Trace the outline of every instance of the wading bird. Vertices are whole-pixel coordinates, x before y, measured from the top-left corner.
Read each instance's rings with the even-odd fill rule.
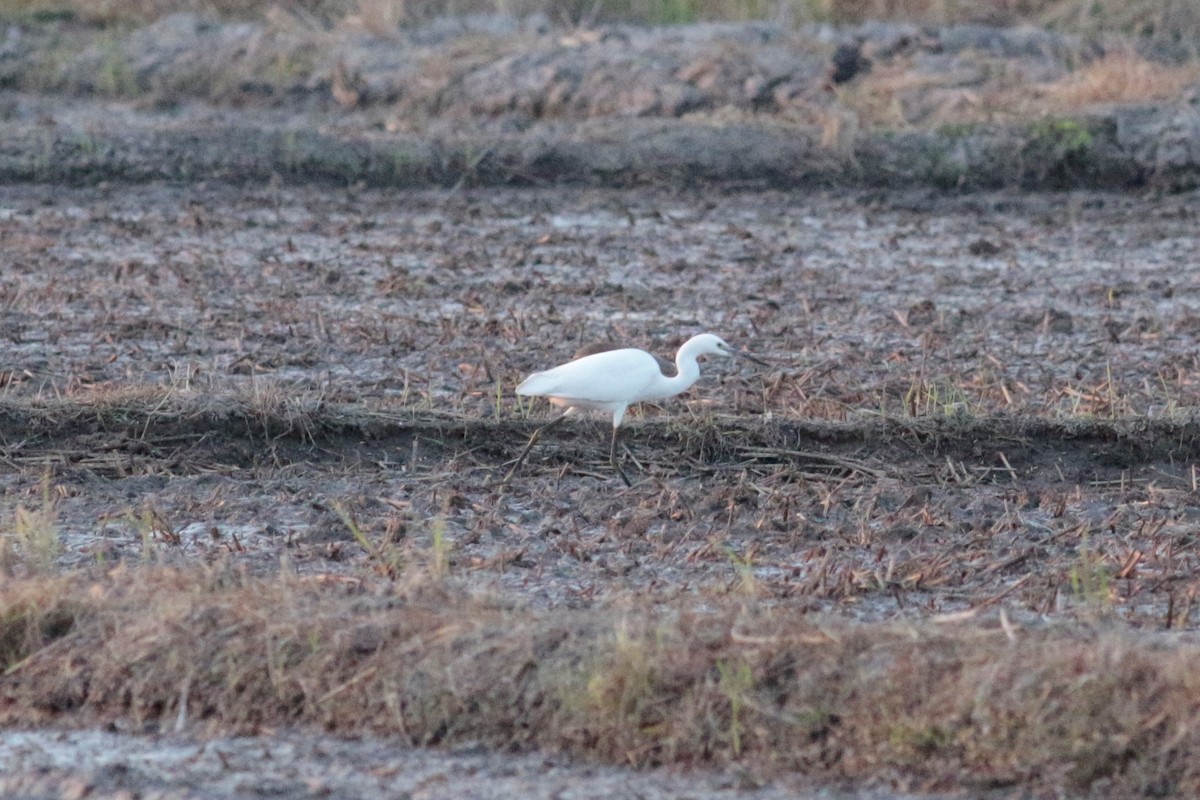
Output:
[[[740,355],[760,364],[766,363],[733,347],[714,334],[704,333],[692,337],[679,348],[674,363],[635,348],[611,349],[606,345],[588,347],[574,360],[549,370],[531,374],[515,389],[518,395],[547,397],[552,404],[566,409],[560,416],[536,430],[504,479],[506,484],[521,465],[541,435],[579,409],[604,411],[613,414],[613,430],[610,447],[610,464],[627,485],[632,485],[617,459],[619,428],[629,405],[645,401],[672,397],[690,388],[700,376],[699,357]]]

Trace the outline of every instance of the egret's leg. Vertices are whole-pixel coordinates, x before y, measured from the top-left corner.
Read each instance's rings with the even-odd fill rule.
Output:
[[[622,439],[621,443],[621,447],[624,451],[628,460],[632,462],[636,466],[639,471],[645,471],[645,467],[640,461],[626,439]]]
[[[620,465],[617,456],[617,449],[619,434],[619,426],[614,425],[610,449],[610,464],[627,486],[632,487],[632,483]]]
[[[533,447],[545,431],[557,425],[569,416],[575,410],[573,407],[566,410],[566,411],[546,424],[535,430],[528,442],[504,478],[502,483],[508,483],[524,461]]]

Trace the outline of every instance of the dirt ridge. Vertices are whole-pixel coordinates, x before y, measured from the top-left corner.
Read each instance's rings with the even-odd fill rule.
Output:
[[[1030,28],[872,23],[850,28],[810,26],[796,31],[759,23],[644,28],[621,26],[571,32],[500,16],[473,27],[469,20],[443,20],[443,26],[396,39],[340,30],[319,30],[280,11],[271,22],[222,21],[193,14],[172,14],[151,24],[117,32],[59,23],[22,22],[0,50],[0,180],[71,183],[219,180],[241,185],[279,178],[292,183],[400,187],[516,186],[681,187],[711,184],[785,189],[838,186],[976,191],[987,189],[1188,189],[1200,185],[1200,124],[1193,94],[1166,53],[1133,56],[1136,41],[1102,43]],[[1048,87],[1063,87],[1106,58],[1113,73],[1097,82],[1145,80],[1146,88],[1061,103]]]
[[[119,721],[150,731],[197,724],[218,731],[253,733],[283,724],[398,735],[416,745],[444,745],[470,741],[508,748],[564,750],[631,765],[740,763],[757,775],[793,770],[845,778],[901,769],[935,786],[995,787],[1062,781],[1076,791],[1103,784],[1131,791],[1197,786],[1193,642],[1173,634],[1135,632],[1109,627],[1064,629],[983,617],[886,626],[815,620],[757,610],[744,598],[713,598],[710,611],[672,610],[650,613],[518,613],[470,596],[455,580],[422,575],[390,589],[302,580],[248,581],[232,574],[118,569],[111,576],[63,577],[49,606],[30,605],[47,587],[19,582],[0,591],[0,722]],[[1085,746],[1059,733],[1064,729],[1104,731]]]
[[[1174,109],[1124,109],[1061,122],[1062,129],[1014,125],[969,131],[862,134],[850,150],[834,151],[817,145],[813,132],[746,124],[721,125],[683,120],[643,120],[540,123],[523,132],[498,134],[470,125],[455,133],[377,137],[351,132],[296,130],[290,125],[268,126],[234,118],[196,130],[177,130],[152,116],[125,127],[117,122],[86,134],[62,127],[49,130],[18,122],[0,122],[0,181],[85,185],[207,179],[242,185],[279,178],[293,184],[365,185],[379,187],[539,186],[556,185],[627,188],[724,184],[743,188],[786,189],[846,186],[881,188],[923,187],[964,191],[1009,188],[1029,190],[1157,188],[1182,191],[1200,184],[1200,162],[1192,154],[1193,115]],[[1087,140],[1085,150],[1071,136]]]
[[[65,466],[94,459],[97,451],[137,472],[153,464],[183,463],[183,452],[192,467],[213,461],[248,466],[265,462],[387,461],[419,445],[425,459],[447,460],[468,452],[483,463],[503,463],[542,422],[537,420],[481,418],[417,408],[382,410],[293,398],[282,406],[263,406],[239,397],[156,397],[152,394],[134,401],[0,401],[0,456],[11,465],[56,463]],[[776,463],[881,476],[918,465],[936,470],[945,463],[996,470],[1004,480],[1035,477],[1063,482],[1116,479],[1135,471],[1170,466],[1176,474],[1200,458],[1200,418],[1184,411],[1168,418],[1054,419],[1024,416],[896,417],[869,413],[843,421],[721,417],[633,421],[627,425],[627,439],[642,459],[696,472],[727,466]],[[550,434],[542,449],[566,458],[581,445],[603,444],[591,426]]]

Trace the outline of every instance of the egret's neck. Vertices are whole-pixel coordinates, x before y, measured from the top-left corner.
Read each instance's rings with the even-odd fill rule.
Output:
[[[666,381],[667,387],[672,394],[677,394],[685,391],[693,385],[700,376],[700,370],[696,348],[692,347],[694,341],[690,340],[678,350],[675,361],[678,374]]]
[[[664,380],[662,384],[665,392],[670,396],[684,392],[692,386],[700,376],[700,368],[695,356],[686,360],[678,356],[676,360],[677,374],[673,377]]]

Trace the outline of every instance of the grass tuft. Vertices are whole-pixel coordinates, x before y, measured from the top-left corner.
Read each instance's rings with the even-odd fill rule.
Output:
[[[58,517],[55,492],[50,483],[50,476],[47,472],[41,481],[39,501],[31,506],[21,503],[16,506],[8,529],[0,532],[0,574],[11,574],[19,567],[34,572],[46,572],[52,569],[62,550],[58,529]]]

